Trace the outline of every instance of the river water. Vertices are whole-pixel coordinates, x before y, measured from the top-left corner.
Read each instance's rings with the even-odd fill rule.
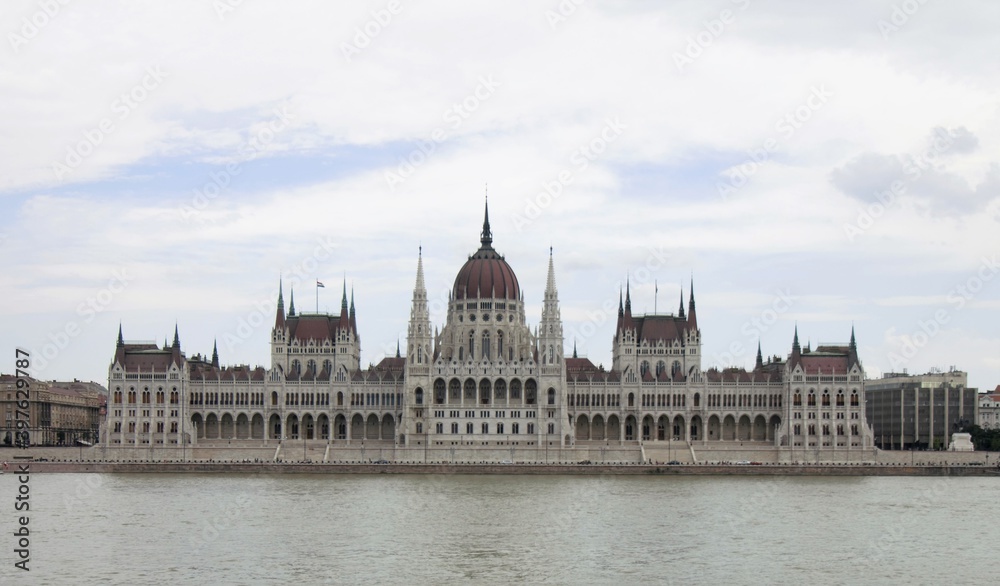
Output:
[[[33,474],[30,479],[30,573],[14,568],[16,474],[0,475],[4,536],[0,584],[266,584],[503,584],[508,582],[566,584],[996,584],[1000,578],[994,561],[1000,529],[994,507],[1000,481],[990,478],[853,477],[849,478],[735,477],[376,475],[315,475]]]

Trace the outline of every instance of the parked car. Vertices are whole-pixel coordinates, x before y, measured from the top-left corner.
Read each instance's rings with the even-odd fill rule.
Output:
[[[750,461],[746,460],[736,461],[736,465],[750,465],[751,463]]]
[[[668,462],[667,461],[667,465],[679,465],[682,463],[676,460],[672,460]]]

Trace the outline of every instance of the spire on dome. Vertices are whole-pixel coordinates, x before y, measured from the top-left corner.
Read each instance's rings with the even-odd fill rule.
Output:
[[[488,196],[485,205],[485,211],[483,229],[481,235],[481,243],[483,247],[491,247],[492,243],[492,233],[490,227],[488,212]]]

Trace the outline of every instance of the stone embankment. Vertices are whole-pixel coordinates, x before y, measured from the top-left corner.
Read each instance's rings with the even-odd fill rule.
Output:
[[[687,476],[717,475],[728,476],[992,476],[1000,478],[1000,467],[963,464],[955,465],[793,464],[690,464],[676,465],[654,464],[543,464],[515,463],[511,464],[489,463],[389,463],[381,464],[358,462],[312,463],[284,462],[140,462],[33,461],[31,465],[31,473],[113,473],[278,474],[479,474],[568,475],[642,475]]]

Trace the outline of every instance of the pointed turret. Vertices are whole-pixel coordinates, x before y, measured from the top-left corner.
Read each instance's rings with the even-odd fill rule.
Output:
[[[356,315],[355,311],[354,296],[353,286],[352,285],[349,313],[349,325],[352,332],[357,335]]]
[[[631,317],[631,311],[630,288],[630,281],[627,276],[625,306],[624,310],[626,315]]]
[[[693,276],[690,285],[690,292],[688,312],[687,318],[689,330],[694,331],[698,330],[694,292],[693,281]]]
[[[578,358],[577,348],[577,344],[575,339],[574,338],[573,357],[574,359]]]
[[[215,368],[219,368],[219,360],[217,346],[217,340],[213,342],[212,365]]]
[[[122,326],[120,322],[117,342],[117,346],[119,347],[123,347],[124,345],[124,341],[123,337]]]
[[[548,267],[547,282],[545,289],[541,320],[539,329],[541,333],[538,341],[540,350],[543,357],[543,369],[550,370],[549,374],[554,374],[561,368],[563,355],[563,332],[554,269],[554,255],[553,250],[550,246],[550,255]]]
[[[296,317],[295,311],[294,300],[294,290],[290,287],[290,304],[289,308],[288,317]]]
[[[848,356],[848,369],[859,362],[858,354],[855,336],[854,326],[852,325],[851,336],[849,345]]]
[[[759,370],[763,368],[763,363],[760,340],[758,342],[758,346],[757,353],[756,357],[755,370]]]
[[[415,281],[411,303],[411,310],[407,336],[408,355],[407,360],[407,376],[425,376],[430,374],[429,366],[435,359],[434,339],[430,321],[422,258],[422,245],[418,249],[418,257]]]
[[[275,330],[283,330],[285,327],[285,315],[283,297],[283,284],[281,279],[279,276],[279,293],[275,317]]]
[[[396,356],[394,357],[399,358],[401,357],[401,353],[399,340],[397,340]]]
[[[173,341],[172,346],[174,348],[179,348],[180,346],[179,336],[179,332],[177,324],[175,322],[175,329]]]
[[[684,306],[683,299],[683,287],[681,287],[680,294],[680,300],[679,304],[678,317],[681,319],[686,319]]]

